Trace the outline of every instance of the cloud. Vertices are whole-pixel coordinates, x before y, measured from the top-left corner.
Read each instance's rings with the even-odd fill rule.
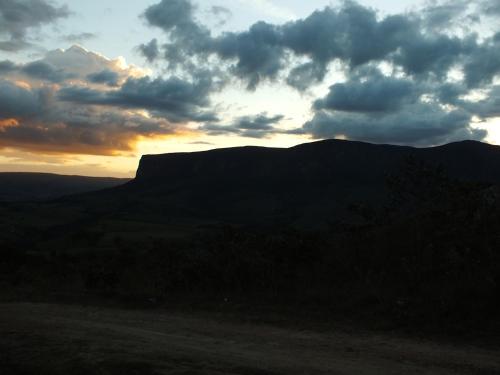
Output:
[[[469,139],[482,140],[486,137],[486,131],[474,129],[470,126],[471,117],[466,111],[458,110],[449,112],[443,110],[437,105],[425,103],[419,103],[418,105],[410,106],[403,111],[393,112],[380,116],[372,116],[361,113],[332,112],[322,111],[317,112],[311,121],[307,122],[300,131],[305,134],[310,134],[315,138],[341,138],[378,143],[425,146],[442,144],[454,141]]]
[[[144,13],[143,17],[149,25],[159,28],[164,32],[169,35],[169,42],[163,45],[164,52],[163,54],[169,61],[170,67],[174,68],[179,64],[187,61],[187,56],[207,52],[211,42],[211,33],[206,27],[198,23],[194,16],[195,10],[195,6],[188,0],[162,0],[162,1],[147,8]],[[146,50],[146,57],[150,51]]]
[[[248,89],[254,90],[262,79],[275,79],[284,66],[284,50],[280,43],[279,35],[275,26],[264,22],[258,22],[251,27],[249,31],[241,33],[225,33],[220,37],[212,41],[211,45],[212,51],[216,53],[219,57],[225,60],[236,60],[237,62],[231,67],[231,71],[238,77],[248,81]]]
[[[480,118],[481,120],[485,120],[489,118],[500,117],[500,85],[495,85],[489,89],[484,99],[473,101],[469,100],[465,100],[459,97],[456,98],[453,104]]]
[[[102,84],[103,83],[113,86],[125,81],[129,77],[140,77],[145,75],[145,72],[140,69],[130,65],[126,65],[122,59],[112,60],[76,45],[66,50],[60,49],[49,52],[41,59],[23,64],[16,64],[8,60],[0,61],[0,74],[4,74],[8,73],[15,74],[18,78],[25,79],[25,78],[61,84],[68,80]]]
[[[306,91],[309,87],[315,83],[322,82],[326,74],[326,68],[325,64],[321,63],[312,62],[308,62],[292,68],[285,82],[292,87],[300,91]]]
[[[73,47],[69,49],[49,52],[42,59],[24,64],[16,64],[8,60],[0,61],[0,148],[20,149],[42,153],[63,153],[109,155],[134,152],[137,141],[145,137],[152,138],[165,136],[184,131],[184,124],[171,121],[165,117],[180,119],[183,109],[185,116],[188,110],[208,103],[200,80],[198,86],[191,87],[193,99],[187,104],[183,103],[177,113],[173,100],[185,101],[190,94],[182,84],[182,80],[168,80],[167,84],[147,78],[141,78],[142,71],[125,64],[122,60],[112,60],[79,47]],[[171,116],[155,116],[163,113],[160,104],[142,105],[154,97],[167,101],[166,94],[160,90],[171,91]],[[61,92],[81,94],[83,90],[88,90],[88,96],[79,100],[60,101]],[[209,115],[206,120],[215,118]],[[140,100],[140,95],[147,96]],[[200,111],[195,114],[202,116]]]
[[[216,22],[216,27],[220,27],[224,26],[233,15],[230,9],[227,8],[222,6],[213,6],[209,9],[209,13],[215,18]]]
[[[109,155],[134,151],[135,143],[142,137],[152,137],[172,134],[179,130],[176,126],[163,119],[155,118],[149,118],[137,113],[122,111],[112,108],[95,108],[91,106],[78,106],[61,103],[56,100],[54,89],[30,89],[21,87],[6,81],[0,81],[0,123],[9,121],[9,126],[0,126],[0,148],[14,148],[47,153],[67,153]]]
[[[446,29],[455,27],[457,21],[478,21],[478,19],[467,12],[472,2],[468,0],[452,0],[454,1],[437,2],[435,1],[421,10],[424,25],[426,29],[432,32],[440,32],[446,30]]]
[[[471,54],[476,53],[477,48],[475,35],[468,38],[461,39],[457,37],[449,37],[442,34],[437,36],[429,36],[418,38],[408,40],[399,50],[392,61],[403,68],[409,75],[427,75],[431,74],[438,79],[443,79],[454,65],[459,64],[464,57]]]
[[[482,0],[484,1],[480,1],[481,13],[487,16],[499,16],[500,14],[500,4],[499,0]]]
[[[152,39],[149,43],[145,44],[141,44],[138,48],[142,55],[151,63],[158,59],[160,52],[158,45],[157,39]]]
[[[146,75],[145,71],[135,66],[126,64],[123,58],[114,59],[110,59],[98,53],[90,51],[78,45],[74,45],[67,49],[59,49],[50,51],[39,61],[50,65],[57,70],[64,70],[67,74],[72,75],[74,79],[85,81],[89,75],[106,71],[115,72],[119,77],[118,81],[123,82],[129,77],[141,77]]]
[[[408,79],[402,79],[387,77],[378,74],[365,81],[361,81],[356,79],[344,83],[340,83],[332,85],[328,94],[325,98],[315,101],[314,105],[314,109],[319,110],[325,109],[349,112],[359,112],[363,113],[376,112],[386,112],[399,110],[406,104],[416,102],[422,93],[415,83]]]
[[[0,61],[0,74],[3,74],[12,72],[16,70],[17,70],[17,65],[11,61],[9,60],[3,60],[5,61]]]
[[[67,79],[75,77],[73,74],[68,73],[63,69],[54,67],[54,66],[43,61],[34,61],[36,62],[29,63],[25,65],[21,68],[21,72],[27,75],[27,76],[41,80],[44,80],[56,83],[59,83]]]
[[[137,141],[144,137],[150,138],[175,133],[176,128],[164,120],[149,119],[139,115],[126,114],[115,111],[98,111],[88,108],[80,112],[73,108],[65,113],[53,112],[40,119],[20,120],[17,126],[8,127],[0,131],[0,147],[15,148],[46,153],[65,153],[103,155],[112,155],[134,152]]]
[[[120,77],[118,73],[114,71],[107,69],[105,69],[105,70],[87,75],[87,78],[89,82],[100,84],[105,84],[111,86],[118,86],[119,79]]]
[[[144,22],[160,31],[160,36],[136,47],[146,59],[160,68],[167,67],[164,77],[150,77],[147,71],[125,63],[123,59],[111,59],[78,46],[49,52],[43,58],[22,64],[0,60],[0,145],[49,151],[106,154],[131,151],[140,137],[157,137],[193,129],[194,122],[199,132],[212,135],[228,134],[243,137],[263,138],[282,133],[307,134],[314,138],[341,137],[375,142],[421,145],[431,145],[461,139],[484,139],[486,132],[471,127],[472,118],[486,119],[498,115],[499,95],[497,78],[500,74],[500,32],[484,39],[467,28],[481,17],[471,18],[475,8],[482,12],[496,2],[483,0],[472,6],[461,0],[457,2],[437,1],[419,11],[383,16],[372,9],[349,0],[316,11],[307,17],[279,24],[258,21],[245,30],[213,34],[197,17],[198,8],[190,0],[162,0],[148,7],[142,15]],[[291,132],[278,128],[284,116],[263,114],[237,117],[227,124],[219,120],[219,106],[213,103],[213,96],[231,82],[244,83],[248,90],[258,90],[262,83],[286,84],[302,92],[332,77],[329,71],[333,64],[341,71],[342,80],[331,81],[328,92],[311,103],[312,119]],[[61,13],[57,17],[22,28],[18,38],[4,25],[0,24],[0,48],[17,48],[17,44],[30,44],[29,30],[67,16],[67,9],[48,4]],[[212,7],[212,18],[229,15],[224,8]],[[475,92],[483,94],[480,100],[473,100]],[[5,4],[31,2],[7,0]]]
[[[5,120],[15,118],[30,118],[35,116],[41,114],[44,100],[44,92],[41,90],[32,90],[15,84],[6,80],[0,80],[0,120]]]
[[[225,33],[217,38],[213,38],[209,30],[204,26],[198,23],[194,16],[195,6],[188,0],[163,0],[159,3],[151,6],[145,11],[144,16],[149,25],[157,27],[164,31],[169,37],[169,42],[163,45],[165,57],[168,61],[170,67],[175,69],[178,65],[187,62],[191,56],[195,56],[203,58],[211,54],[216,54],[223,60],[238,60],[230,69],[237,76],[248,81],[249,90],[255,88],[263,77],[270,78],[275,77],[282,67],[282,51],[278,43],[275,26],[263,22],[259,22],[252,26],[249,31],[240,33]]]
[[[8,52],[18,52],[19,50],[27,48],[33,46],[29,43],[23,40],[6,40],[4,41],[0,41],[0,50],[2,50]]]
[[[464,83],[442,82],[438,80],[430,81],[406,77],[384,76],[377,68],[366,68],[353,73],[346,82],[332,85],[328,94],[323,98],[316,100],[313,105],[314,115],[311,120],[292,132],[296,134],[309,134],[314,138],[342,138],[379,143],[426,146],[466,139],[482,140],[487,136],[487,131],[474,129],[470,124],[474,115],[484,118],[499,112],[494,109],[500,102],[491,99],[495,96],[490,93],[487,100],[477,102],[467,98],[469,91]]]
[[[0,3],[0,38],[8,38],[0,41],[0,49],[7,51],[16,51],[30,45],[26,38],[29,31],[54,22],[59,19],[68,17],[70,13],[66,6],[60,7],[56,7],[49,2],[44,0],[2,0]]]
[[[363,65],[376,62],[387,61],[400,67],[409,75],[432,77],[444,79],[451,68],[467,57],[473,56],[479,48],[476,35],[472,33],[460,37],[438,32],[447,28],[449,23],[444,14],[457,17],[467,10],[466,2],[452,3],[425,8],[420,14],[414,13],[392,15],[380,18],[374,10],[352,1],[344,1],[340,7],[328,7],[314,12],[308,17],[278,25],[260,21],[250,26],[249,30],[238,32],[226,32],[216,37],[212,36],[209,30],[195,19],[195,7],[190,0],[163,1],[146,9],[144,16],[149,25],[160,28],[167,35],[167,41],[163,46],[165,59],[171,67],[177,68],[181,63],[192,64],[192,59],[205,59],[211,55],[230,64],[229,72],[247,82],[248,89],[253,90],[264,80],[274,81],[284,72],[288,72],[287,84],[301,90],[324,79],[330,63],[337,61],[352,70]],[[144,55],[156,58],[161,55],[157,42],[152,45],[142,45]],[[309,60],[297,65],[292,63],[298,59]],[[493,46],[483,45],[487,51],[491,51]]]
[[[194,6],[190,1],[182,0],[163,0],[159,3],[148,7],[144,13],[144,16],[151,25],[156,26],[168,32],[174,29],[192,28],[194,23]]]
[[[181,57],[212,56],[229,65],[228,72],[247,83],[248,89],[254,90],[264,81],[286,82],[290,86],[302,91],[317,83],[323,82],[332,63],[339,63],[347,81],[334,83],[325,97],[317,99],[313,104],[313,119],[294,132],[322,138],[339,136],[366,141],[421,145],[432,145],[460,139],[484,139],[486,131],[473,129],[470,124],[473,116],[490,116],[497,113],[493,90],[489,90],[489,100],[476,102],[464,99],[473,88],[487,89],[500,73],[499,54],[500,32],[485,40],[461,25],[478,22],[479,18],[473,15],[467,2],[438,2],[422,11],[381,17],[373,10],[351,1],[345,1],[338,7],[329,7],[313,12],[310,16],[280,25],[259,22],[242,32],[224,33],[216,38],[207,33],[205,46],[198,51],[191,45],[187,48],[176,43],[177,37],[170,38],[170,42],[182,49]],[[242,135],[242,131],[236,125],[224,126],[209,123],[201,129],[212,134],[227,133]],[[378,69],[382,62],[393,71],[383,75]],[[465,76],[457,82],[449,77],[457,71]],[[256,134],[260,136],[270,134],[270,130]],[[197,23],[191,16],[189,26]]]
[[[492,37],[488,39],[471,54],[466,58],[464,69],[466,84],[471,88],[475,88],[492,82],[495,76],[500,75],[500,31]]]
[[[210,135],[225,135],[230,134],[252,138],[265,138],[280,131],[274,126],[284,119],[284,115],[278,115],[270,116],[265,113],[253,116],[244,116],[236,118],[231,125],[222,125],[214,123],[205,124],[198,129]]]
[[[165,118],[172,122],[201,121],[213,121],[217,119],[215,113],[204,109],[210,105],[209,96],[214,86],[210,76],[202,76],[195,81],[189,82],[176,77],[151,79],[147,77],[137,79],[129,78],[118,90],[104,91],[74,86],[61,89],[58,94],[59,99],[63,101],[84,104],[108,106],[135,109],[143,109],[151,111],[157,115]]]

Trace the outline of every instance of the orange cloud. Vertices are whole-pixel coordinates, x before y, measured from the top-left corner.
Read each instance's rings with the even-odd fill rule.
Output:
[[[19,126],[19,124],[18,120],[13,118],[8,118],[10,119],[5,119],[1,120],[0,118],[0,131],[4,131],[4,129],[11,127],[15,127]]]
[[[123,132],[111,134],[100,134],[97,142],[85,144],[81,142],[82,134],[67,136],[63,144],[49,134],[44,138],[40,136],[35,138],[19,140],[14,138],[6,139],[0,138],[0,150],[5,149],[14,149],[48,155],[83,155],[106,156],[134,156],[140,142],[148,142],[163,141],[169,138],[185,137],[187,134],[179,133],[166,135],[162,134],[151,134],[141,135],[131,132]],[[46,130],[41,130],[46,134],[51,132]],[[36,140],[40,137],[40,141]]]

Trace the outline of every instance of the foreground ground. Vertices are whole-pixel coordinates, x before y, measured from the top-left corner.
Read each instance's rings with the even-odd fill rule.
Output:
[[[387,334],[374,334],[342,330],[324,333],[257,323],[237,323],[218,316],[187,315],[162,311],[143,311],[42,304],[0,303],[0,374],[17,374],[64,375],[81,374],[135,374],[140,375],[163,374],[241,374],[245,375],[264,374],[384,374],[500,374],[500,347],[490,344],[484,347],[463,344],[454,345],[407,339]]]

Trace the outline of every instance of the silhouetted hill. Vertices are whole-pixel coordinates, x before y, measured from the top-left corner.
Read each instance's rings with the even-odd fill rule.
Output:
[[[180,153],[144,156],[140,162],[136,179],[117,190],[128,197],[129,209],[156,211],[168,217],[181,216],[206,218],[240,223],[277,223],[312,224],[330,221],[348,215],[347,208],[351,203],[382,203],[386,194],[387,177],[398,172],[408,158],[415,158],[443,168],[450,176],[459,180],[500,184],[500,147],[472,141],[465,141],[432,148],[416,148],[335,140],[326,140],[284,149],[253,147],[232,148],[192,153]]]
[[[5,202],[43,200],[58,198],[67,195],[100,190],[117,186],[126,183],[129,179],[110,178],[75,176],[71,176],[41,173],[12,173],[0,173],[0,200]]]

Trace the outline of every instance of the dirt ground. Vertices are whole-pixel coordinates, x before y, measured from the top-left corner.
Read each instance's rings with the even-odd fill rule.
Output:
[[[239,323],[209,316],[191,315],[161,311],[143,311],[42,304],[6,303],[0,305],[0,375],[19,374],[55,375],[88,374],[146,375],[159,374],[240,374],[245,375],[276,374],[379,374],[383,375],[400,374],[500,374],[500,347],[444,344],[398,337],[394,335],[343,331],[322,333],[255,323]]]

